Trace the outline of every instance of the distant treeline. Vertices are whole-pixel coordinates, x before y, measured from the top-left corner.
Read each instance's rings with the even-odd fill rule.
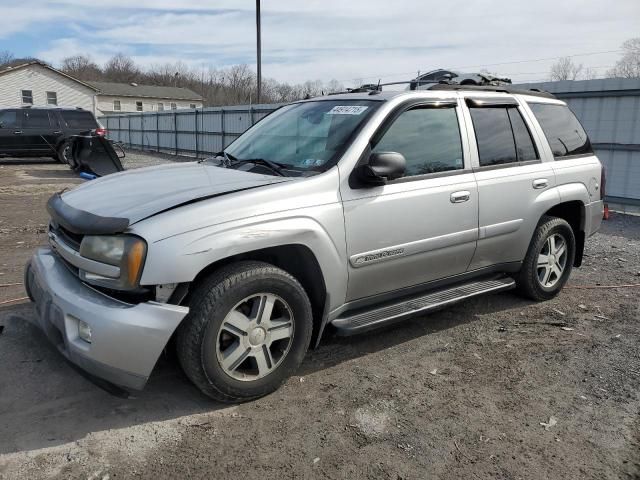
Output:
[[[122,54],[116,54],[103,65],[99,65],[88,56],[78,55],[65,58],[59,66],[53,66],[79,80],[127,83],[133,82],[143,85],[153,85],[185,87],[201,95],[204,99],[205,106],[214,106],[256,103],[257,85],[256,75],[248,65],[238,65],[221,69],[205,68],[201,69],[190,67],[181,62],[156,65],[144,68],[136,64],[132,58]],[[310,96],[343,91],[345,86],[335,80],[325,83],[318,80],[305,82],[301,84],[291,84],[263,78],[260,103],[273,103],[290,102]],[[9,52],[0,52],[0,67],[14,65],[37,59],[31,58],[16,58]]]

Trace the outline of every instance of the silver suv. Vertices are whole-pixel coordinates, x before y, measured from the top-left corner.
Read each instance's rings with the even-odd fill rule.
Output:
[[[602,168],[581,125],[563,102],[541,92],[439,85],[429,90],[409,92],[365,92],[315,98],[281,107],[251,128],[215,158],[116,173],[50,198],[50,247],[39,249],[27,265],[25,285],[36,306],[41,327],[69,360],[96,377],[128,389],[142,389],[171,338],[185,373],[206,395],[222,401],[248,400],[272,392],[299,367],[308,348],[317,345],[327,328],[343,336],[381,327],[476,295],[513,289],[538,302],[556,296],[582,258],[585,240],[599,228],[603,211]]]

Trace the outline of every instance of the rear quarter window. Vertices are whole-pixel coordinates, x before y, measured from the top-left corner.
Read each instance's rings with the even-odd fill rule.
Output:
[[[68,111],[62,110],[61,115],[68,128],[78,128],[93,129],[98,127],[97,123],[94,117],[90,112],[82,111]]]
[[[585,131],[575,116],[567,106],[554,104],[530,103],[529,105],[540,125],[548,141],[554,156],[556,159],[573,155],[589,154],[593,153],[592,147],[589,139]]]

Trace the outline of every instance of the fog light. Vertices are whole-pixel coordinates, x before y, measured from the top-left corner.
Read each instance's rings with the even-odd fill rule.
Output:
[[[78,325],[78,333],[80,338],[88,343],[91,343],[91,339],[92,335],[91,327],[85,322],[81,320],[79,320]]]

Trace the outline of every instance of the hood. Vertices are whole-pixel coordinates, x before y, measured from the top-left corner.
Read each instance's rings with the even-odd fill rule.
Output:
[[[76,211],[86,212],[95,217],[127,219],[129,225],[160,212],[197,200],[290,180],[292,179],[217,167],[206,163],[188,162],[133,170],[117,173],[88,182],[61,195],[61,202],[56,209],[63,217],[65,205]]]

